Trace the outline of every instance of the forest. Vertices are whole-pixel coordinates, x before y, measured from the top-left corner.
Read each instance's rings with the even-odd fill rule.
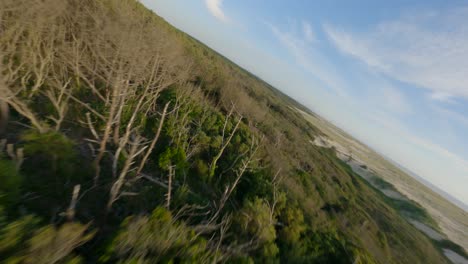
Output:
[[[0,262],[5,263],[426,263],[449,263],[430,240],[404,220],[380,195],[357,175],[329,149],[320,148],[309,142],[322,133],[293,109],[298,108],[309,111],[295,101],[184,33],[174,28],[136,0],[1,0],[0,8]]]

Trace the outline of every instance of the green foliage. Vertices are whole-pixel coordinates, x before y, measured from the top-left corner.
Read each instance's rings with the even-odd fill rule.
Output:
[[[32,8],[24,8],[28,1],[0,0],[0,28],[28,28],[36,23],[24,24],[23,10],[47,22],[44,32],[61,37],[49,45],[65,46],[65,52],[54,46],[51,65],[38,92],[32,93],[28,89],[35,85],[34,78],[26,78],[27,86],[19,95],[38,120],[34,126],[46,126],[41,133],[13,124],[33,121],[12,110],[12,129],[7,135],[25,150],[25,160],[19,173],[13,161],[0,156],[0,205],[4,203],[10,215],[0,213],[0,259],[16,263],[93,262],[126,263],[208,263],[217,261],[233,263],[372,263],[374,259],[384,262],[418,263],[430,258],[435,263],[445,261],[431,242],[406,222],[389,206],[418,215],[426,213],[413,204],[393,203],[378,195],[355,174],[349,166],[337,158],[333,149],[321,149],[311,145],[309,140],[321,132],[297,113],[296,108],[306,110],[296,102],[200,43],[174,28],[133,0],[86,1],[78,3],[58,0],[34,1]],[[93,165],[97,144],[89,144],[92,133],[91,124],[100,136],[105,124],[99,115],[107,115],[111,107],[98,93],[109,96],[113,85],[128,84],[136,90],[122,91],[130,95],[140,92],[150,79],[173,84],[150,95],[160,97],[148,105],[148,111],[138,111],[132,133],[151,141],[159,127],[160,117],[157,113],[168,102],[170,106],[159,139],[144,168],[145,175],[135,175],[137,160],[122,184],[122,193],[110,212],[104,208],[115,179],[111,172],[117,140],[132,115],[138,100],[123,98],[119,127],[112,127],[104,155],[100,162],[100,181],[93,185]],[[77,98],[69,100],[61,127],[55,133],[47,127],[57,115],[55,107],[47,98],[48,86],[62,78],[70,80],[64,98],[70,94]],[[82,185],[76,205],[76,221],[95,223],[100,229],[92,243],[85,244],[95,234],[87,231],[89,226],[64,221],[62,212],[68,208],[73,187],[78,184]],[[232,185],[250,149],[253,137],[263,140],[255,156],[226,201],[221,200]],[[161,61],[153,76],[145,76],[152,65],[134,63],[142,50],[156,52]],[[11,49],[21,70],[39,62],[21,54],[29,48]],[[243,121],[215,165],[210,166],[233,129],[240,115]],[[167,176],[169,167],[175,168],[171,189],[171,211],[160,206],[168,199]],[[62,6],[60,12],[52,12],[60,19],[50,19],[34,9],[49,10],[54,4]],[[31,213],[60,224],[40,227],[39,218],[29,216],[15,217]],[[100,62],[115,59],[118,69],[108,78],[104,74],[115,68]],[[129,156],[124,149],[117,161],[118,168]],[[176,46],[184,46],[184,55],[171,56]],[[26,43],[31,32],[24,31],[17,38]],[[13,34],[0,35],[0,44],[7,43]],[[92,110],[97,111],[88,124],[84,114]],[[68,56],[81,50],[78,57],[67,63]],[[455,245],[442,242],[438,245],[459,250]],[[135,34],[139,39],[128,37],[121,28]],[[281,182],[272,181],[278,171]],[[192,66],[185,77],[185,67],[188,63]],[[160,44],[145,38],[153,35]],[[125,43],[124,48],[113,51],[120,43]],[[94,36],[103,41],[94,46]],[[80,37],[90,38],[83,42],[76,42]],[[227,117],[233,103],[235,112]],[[218,224],[223,220],[229,220],[226,225]],[[96,86],[92,93],[89,86]],[[49,28],[60,32],[48,32]]]
[[[413,219],[424,222],[429,222],[430,217],[425,209],[411,201],[407,201],[392,199],[390,202],[393,207],[402,212],[411,216]]]
[[[396,190],[394,186],[386,181],[379,177],[373,177],[372,180],[376,186],[383,189]]]
[[[32,216],[27,216],[7,224],[0,219],[0,258],[7,263],[35,263],[44,264],[61,262],[62,263],[80,263],[80,258],[73,254],[73,250],[84,243],[88,241],[94,236],[94,232],[88,232],[88,226],[77,223],[68,223],[64,224],[58,228],[50,225],[39,228],[39,219]],[[4,217],[0,210],[0,218]]]
[[[298,244],[299,248],[295,250],[297,254],[290,256],[291,263],[353,263],[358,259],[358,255],[366,255],[366,258],[371,262],[355,262],[358,263],[373,263],[371,259],[367,256],[365,252],[359,250],[353,246],[347,244],[345,240],[334,231],[322,232],[310,232],[310,231],[305,234],[305,238],[301,242],[303,243]],[[354,249],[356,253],[352,253]]]
[[[207,164],[204,160],[198,159],[195,161],[194,168],[195,166],[195,171],[200,178],[203,179],[207,180],[209,177],[208,178],[209,172],[209,168]]]
[[[159,157],[159,167],[164,170],[166,170],[171,166],[175,166],[176,169],[179,173],[185,171],[187,168],[186,159],[186,155],[183,149],[179,148],[174,148],[168,147]]]
[[[171,263],[175,262],[180,263],[205,263],[210,261],[216,256],[216,252],[210,251],[207,247],[207,242],[182,222],[175,220],[172,216],[170,212],[160,207],[155,209],[150,216],[129,217],[122,223],[120,231],[108,249],[108,253],[100,259],[103,261],[108,261],[124,263]]]
[[[162,105],[164,105],[169,102],[173,102],[176,101],[177,97],[176,89],[172,86],[162,91],[158,99],[158,102]]]
[[[73,144],[68,138],[61,134],[55,132],[39,133],[34,130],[29,130],[24,133],[21,137],[22,141],[24,141],[24,150],[27,155],[38,155],[43,156],[46,158],[51,158],[55,157],[55,159],[70,160],[74,158]]]
[[[90,240],[94,236],[94,232],[88,233],[88,226],[76,223],[67,223],[58,228],[51,226],[44,227],[35,232],[35,234],[28,242],[29,247],[27,255],[25,258],[25,263],[55,263],[60,261],[76,263],[80,262],[80,258],[72,254],[74,249]]]
[[[26,160],[23,166],[28,175],[39,175],[46,178],[38,179],[39,180],[44,180],[48,177],[55,177],[55,180],[61,182],[68,181],[82,173],[84,168],[78,164],[79,161],[74,148],[74,143],[68,138],[62,134],[55,132],[39,133],[34,130],[29,130],[22,134],[21,138],[24,149]],[[77,169],[78,165],[81,171],[80,173]]]
[[[56,132],[50,132],[42,134],[32,130],[23,133],[21,137],[21,144],[24,148],[25,156],[25,160],[21,168],[21,172],[23,176],[23,184],[22,188],[25,193],[42,194],[37,198],[29,201],[25,203],[29,208],[37,210],[37,214],[47,214],[50,210],[54,210],[54,206],[63,206],[69,201],[71,192],[74,185],[81,183],[84,178],[90,175],[90,165],[88,161],[77,155],[74,144],[68,137]]]
[[[4,215],[0,207],[0,215],[3,219],[0,222],[0,259],[17,258],[17,253],[24,249],[26,243],[32,233],[38,225],[38,219],[32,216],[27,216],[11,222],[7,223]]]
[[[190,191],[189,186],[185,184],[176,189],[172,200],[172,205],[176,208],[182,207],[184,205],[189,201]]]
[[[271,178],[271,174],[266,170],[259,169],[255,169],[250,171],[245,174],[242,181],[240,182],[238,191],[236,194],[238,200],[250,199],[252,200],[256,197],[261,197],[270,198],[273,196],[273,192]]]
[[[0,205],[8,206],[18,201],[20,193],[20,189],[22,181],[22,177],[18,172],[16,168],[16,164],[12,161],[5,159],[0,153],[0,193],[3,195],[0,195]]]
[[[381,247],[385,248],[388,247],[388,243],[387,238],[384,232],[379,231],[377,235],[378,236],[378,240],[381,246]]]
[[[306,226],[304,222],[304,217],[302,212],[299,208],[295,208],[287,207],[283,211],[280,217],[280,222],[282,223],[283,227],[280,229],[279,236],[281,238],[281,242],[287,245],[287,250],[292,250],[295,245],[299,243],[301,238],[303,234],[306,229]]]
[[[264,200],[256,198],[252,201],[247,200],[242,209],[237,216],[236,220],[238,227],[247,239],[253,239],[258,246],[256,253],[258,258],[263,259],[274,259],[279,252],[279,250],[275,243],[276,237],[276,231],[274,225],[275,220],[271,213],[270,208]]]

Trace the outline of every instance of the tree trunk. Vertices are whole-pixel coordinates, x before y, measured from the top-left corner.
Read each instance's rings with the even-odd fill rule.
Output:
[[[4,135],[5,132],[6,134],[7,123],[8,125],[9,111],[9,104],[4,101],[0,100],[0,136]]]

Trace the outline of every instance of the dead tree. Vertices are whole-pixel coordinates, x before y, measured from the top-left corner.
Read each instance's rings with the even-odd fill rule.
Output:
[[[222,136],[221,148],[220,149],[213,159],[210,165],[209,170],[209,177],[210,179],[214,176],[218,160],[220,159],[224,151],[229,144],[233,137],[239,127],[239,126],[242,121],[242,116],[239,116],[234,127],[227,138],[228,139],[225,138],[227,130],[227,125],[230,120],[230,118],[233,114],[234,110],[234,106],[232,106],[230,111],[226,117],[225,120],[223,127]]]
[[[47,129],[45,127],[36,115],[31,109],[28,105],[18,94],[20,94],[25,90],[21,87],[12,87],[7,84],[4,79],[16,78],[14,77],[10,77],[7,72],[6,78],[1,78],[6,76],[0,76],[0,100],[1,112],[0,128],[4,131],[6,127],[8,121],[9,111],[9,105],[13,108],[20,114],[26,118],[30,121],[32,126],[36,128],[39,132],[43,132]],[[0,64],[0,73],[2,72],[2,68]],[[2,58],[0,55],[0,61]]]
[[[79,185],[75,185],[73,191],[72,196],[69,207],[68,208],[65,214],[68,220],[69,221],[73,221],[75,216],[76,211],[75,211],[79,193],[81,188],[81,185],[77,184]]]
[[[280,175],[281,169],[279,169],[273,177],[272,181],[273,189],[273,194],[272,201],[265,200],[269,208],[270,214],[270,224],[274,224],[275,217],[275,213],[276,207],[279,201],[278,202],[279,196],[278,198],[279,192],[279,184],[281,183],[282,179]]]
[[[121,191],[122,187],[125,183],[127,174],[132,170],[132,165],[134,164],[134,160],[138,157],[139,154],[145,150],[141,148],[142,144],[142,137],[136,136],[129,144],[131,145],[130,149],[123,166],[119,174],[117,179],[113,183],[110,192],[110,197],[108,201],[106,209],[110,211],[114,202],[118,200],[121,195]]]
[[[28,3],[24,0],[12,5],[12,1],[6,0],[0,9],[14,10],[7,14],[0,14],[5,18],[0,26],[0,48],[4,69],[1,70],[2,76],[0,87],[0,101],[10,106],[30,121],[31,125],[41,133],[47,131],[47,125],[33,109],[32,105],[36,99],[45,95],[52,98],[55,87],[48,85],[46,89],[44,85],[51,76],[50,71],[52,67],[57,49],[58,37],[63,36],[63,26],[59,21],[66,7],[65,3],[53,0],[41,2]],[[63,114],[63,108],[59,111]],[[12,6],[21,7],[16,9]]]
[[[208,222],[211,224],[216,221],[224,208],[231,195],[236,188],[244,174],[254,160],[256,154],[260,146],[260,142],[253,136],[251,141],[251,145],[248,151],[248,156],[241,161],[241,166],[236,170],[235,174],[235,178],[233,182],[225,187],[225,190],[222,195],[219,199],[219,201],[215,202],[216,211],[215,212]]]
[[[169,211],[171,202],[172,188],[172,181],[174,176],[175,170],[174,171],[174,166],[169,166],[168,171],[168,188],[166,196],[166,207]]]
[[[152,116],[157,108],[156,102],[162,90],[174,83],[179,81],[182,77],[174,74],[171,54],[165,50],[164,35],[147,25],[144,18],[134,17],[133,13],[115,19],[124,21],[114,21],[114,23],[104,23],[106,28],[95,31],[103,31],[102,35],[93,35],[91,30],[86,33],[92,35],[79,38],[87,41],[76,45],[69,51],[73,54],[79,54],[82,58],[75,61],[70,61],[69,66],[77,77],[77,82],[81,83],[86,86],[95,97],[96,102],[90,103],[76,96],[71,96],[71,100],[87,109],[88,113],[85,122],[91,131],[94,138],[90,138],[95,150],[94,166],[95,170],[94,183],[98,184],[103,161],[111,159],[114,179],[119,178],[121,168],[117,162],[123,157],[128,158],[128,151],[133,147],[131,137],[140,136],[144,119]],[[132,166],[138,166],[137,174],[141,173],[143,167],[156,143],[158,135],[150,142],[144,139],[139,144],[145,151],[136,151],[145,154],[133,160]],[[90,15],[97,21],[104,19],[101,14],[94,13]],[[117,8],[121,8],[119,2],[111,1]],[[163,123],[167,111],[166,107],[161,119]],[[96,109],[95,105],[101,106]]]
[[[168,108],[170,103],[168,101],[164,107],[163,111],[161,115],[159,124],[155,135],[144,156],[141,161],[136,173],[137,175],[141,175],[140,174],[144,168],[148,159],[152,152],[160,136],[161,131],[166,117]]]
[[[87,113],[79,120],[89,131],[87,140],[93,153],[95,173],[94,182],[97,187],[102,170],[100,166],[109,166],[112,170],[112,182],[107,205],[108,211],[123,193],[123,187],[130,177],[136,178],[142,171],[156,145],[168,111],[168,103],[163,109],[156,135],[143,135],[146,118],[154,118],[161,107],[157,104],[160,93],[174,83],[183,83],[186,79],[187,67],[181,54],[182,48],[169,41],[170,35],[163,27],[154,27],[149,13],[134,12],[139,5],[132,1],[109,0],[104,4],[99,1],[89,1],[92,7],[79,5],[73,1],[51,0],[38,1],[16,0],[5,0],[0,2],[0,131],[5,128],[10,107],[29,121],[29,126],[43,133],[53,130],[60,131],[65,122],[76,124],[78,120],[68,120],[70,106],[77,112]],[[53,110],[44,110],[38,102],[46,102]],[[119,10],[119,16],[115,15],[114,10]]]

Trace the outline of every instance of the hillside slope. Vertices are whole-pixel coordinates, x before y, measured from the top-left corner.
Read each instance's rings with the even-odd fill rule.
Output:
[[[41,1],[5,0],[0,2],[0,102],[1,106],[0,203],[0,259],[14,263],[97,262],[173,263],[251,262],[316,263],[428,263],[448,263],[446,259],[430,240],[403,219],[374,189],[370,187],[330,150],[315,146],[308,141],[321,133],[290,106],[302,107],[286,96],[185,34],[175,29],[137,2],[129,0],[47,0]]]

